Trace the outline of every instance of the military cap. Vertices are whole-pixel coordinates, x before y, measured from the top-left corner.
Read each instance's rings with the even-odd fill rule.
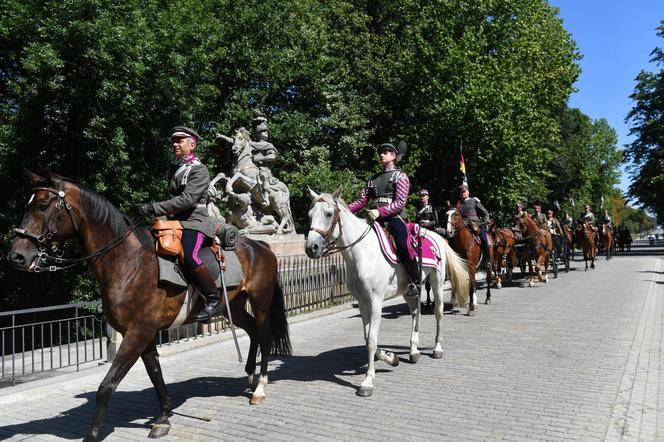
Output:
[[[459,192],[467,191],[468,189],[468,184],[465,182],[463,182],[458,188]]]
[[[516,203],[516,207],[521,208],[523,208],[523,204],[521,203]]]
[[[554,211],[551,209],[550,209],[546,211],[548,212],[546,213],[550,214],[554,214]]]
[[[177,126],[173,128],[173,132],[171,136],[171,141],[173,138],[184,137],[188,137],[193,138],[197,143],[201,138],[197,132],[190,128],[185,126]]]
[[[267,125],[266,122],[262,122],[255,127],[255,131],[256,133],[269,130]]]
[[[419,191],[419,195],[429,195],[429,191],[425,188],[424,188]]]
[[[541,205],[535,204],[532,206],[536,209],[540,209],[541,211]]]
[[[389,143],[383,143],[377,149],[379,153],[383,151],[390,150],[394,152],[396,154],[398,154],[397,150],[393,144]]]

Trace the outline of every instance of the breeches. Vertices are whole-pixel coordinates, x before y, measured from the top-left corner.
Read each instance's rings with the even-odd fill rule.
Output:
[[[187,270],[192,270],[201,265],[202,261],[199,255],[201,249],[205,247],[210,247],[213,243],[213,239],[198,231],[190,229],[183,229],[182,242],[184,257],[183,267]]]
[[[394,238],[397,251],[397,253],[401,261],[405,263],[411,261],[407,245],[407,240],[408,238],[406,225],[402,218],[398,216],[394,216],[383,220],[390,230]]]

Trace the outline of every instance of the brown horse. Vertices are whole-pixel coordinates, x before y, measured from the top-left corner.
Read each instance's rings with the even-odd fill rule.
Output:
[[[574,250],[574,237],[573,232],[570,226],[566,223],[561,225],[562,229],[564,238],[567,243],[567,253],[571,260],[573,258]]]
[[[473,316],[476,304],[477,306],[476,285],[476,272],[482,262],[482,253],[481,246],[476,240],[470,230],[466,225],[462,214],[458,206],[447,211],[447,234],[450,245],[456,253],[469,262],[471,283],[471,293],[468,314]],[[491,304],[491,268],[492,256],[485,257],[484,257],[486,276],[487,291],[486,293],[485,304]],[[492,248],[490,244],[489,251],[491,256],[492,254]]]
[[[534,288],[534,277],[532,260],[535,260],[535,272],[537,273],[539,282],[548,282],[548,278],[547,271],[553,245],[551,235],[546,229],[540,229],[530,215],[526,213],[522,217],[517,220],[517,225],[523,234],[523,238],[526,242],[526,246],[523,249],[524,258],[528,264],[529,270],[529,286]]]
[[[614,237],[612,229],[609,228],[607,224],[603,224],[602,229],[600,235],[600,243],[602,248],[606,255],[606,259],[609,260],[611,259],[614,252]]]
[[[517,262],[517,257],[515,248],[516,244],[516,239],[512,230],[508,228],[498,228],[492,219],[489,232],[493,245],[492,271],[496,279],[496,286],[499,290],[504,284],[502,269],[506,269],[507,279],[512,282],[512,277],[513,269]]]
[[[31,272],[61,270],[86,260],[101,289],[103,311],[109,325],[122,334],[124,338],[111,365],[96,394],[96,406],[91,427],[85,440],[98,440],[109,401],[114,391],[138,358],[142,358],[160,401],[161,411],[150,432],[150,437],[162,437],[170,430],[169,418],[172,414],[172,402],[163,380],[155,342],[156,331],[169,327],[175,320],[185,299],[186,291],[158,286],[158,271],[153,242],[144,229],[136,229],[108,200],[68,179],[52,174],[44,176],[30,174],[34,192],[26,207],[24,217],[7,257],[15,269]],[[252,385],[257,381],[250,403],[259,404],[265,400],[264,388],[267,383],[267,354],[290,354],[291,350],[282,292],[277,277],[277,259],[266,244],[241,237],[235,249],[244,273],[244,280],[228,293],[234,323],[245,330],[250,338],[250,346],[245,369]],[[73,259],[59,258],[48,254],[57,254],[59,244],[71,237],[77,237],[86,257]],[[259,379],[255,375],[257,350],[259,346],[262,355]],[[253,316],[245,309],[248,300]]]
[[[585,221],[577,227],[577,241],[582,247],[585,264],[585,271],[588,271],[588,260],[591,260],[590,268],[595,269],[596,245],[596,233],[588,221]]]

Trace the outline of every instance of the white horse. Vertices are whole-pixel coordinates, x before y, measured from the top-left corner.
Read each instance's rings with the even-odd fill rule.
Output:
[[[391,264],[384,258],[376,235],[368,222],[352,214],[345,203],[339,197],[339,190],[333,194],[324,193],[319,195],[310,189],[312,204],[309,214],[311,223],[306,245],[306,254],[314,259],[339,250],[345,261],[347,269],[347,286],[358,302],[363,324],[364,336],[368,353],[368,368],[366,376],[357,392],[358,396],[369,396],[373,393],[375,373],[374,360],[382,360],[393,366],[399,365],[399,358],[392,352],[386,352],[377,347],[383,301],[400,294],[405,295],[408,289],[409,278],[402,264]],[[436,336],[432,357],[438,359],[443,357],[442,339],[443,289],[445,278],[445,269],[450,272],[450,277],[457,304],[464,306],[468,303],[469,287],[469,275],[467,265],[450,247],[444,239],[435,233],[427,231],[427,235],[434,239],[442,253],[443,271],[432,268],[423,268],[423,281],[428,276],[434,295],[434,307],[436,322]],[[412,321],[409,359],[414,364],[419,358],[419,327],[420,305],[419,299],[404,296],[410,310]]]

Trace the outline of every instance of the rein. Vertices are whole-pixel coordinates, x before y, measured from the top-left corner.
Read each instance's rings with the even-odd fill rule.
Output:
[[[338,246],[337,243],[338,239],[343,237],[343,233],[342,224],[340,216],[340,210],[337,203],[335,201],[335,211],[329,228],[326,230],[310,227],[309,231],[313,231],[321,235],[324,240],[324,250],[322,257],[330,256],[352,247],[364,239],[371,229],[371,224],[367,226],[367,228],[358,239],[345,246]],[[339,225],[339,238],[334,238],[332,235],[337,224]]]
[[[67,203],[65,199],[66,195],[65,190],[64,181],[60,182],[59,190],[45,187],[37,187],[33,189],[36,191],[46,191],[55,195],[58,199],[55,205],[56,211],[49,219],[45,225],[44,233],[38,235],[25,229],[19,228],[14,228],[13,231],[19,236],[28,239],[34,243],[40,251],[37,256],[35,267],[32,271],[36,273],[47,271],[53,272],[68,269],[88,260],[106,253],[120,244],[132,233],[139,223],[131,223],[127,231],[124,235],[115,238],[94,252],[82,258],[63,258],[63,251],[59,248],[58,243],[52,240],[53,236],[58,232],[57,225],[61,214],[60,210],[64,208],[69,216],[71,222],[75,232],[79,233],[79,226],[73,214],[71,205]],[[49,252],[55,254],[55,256],[49,254]]]

